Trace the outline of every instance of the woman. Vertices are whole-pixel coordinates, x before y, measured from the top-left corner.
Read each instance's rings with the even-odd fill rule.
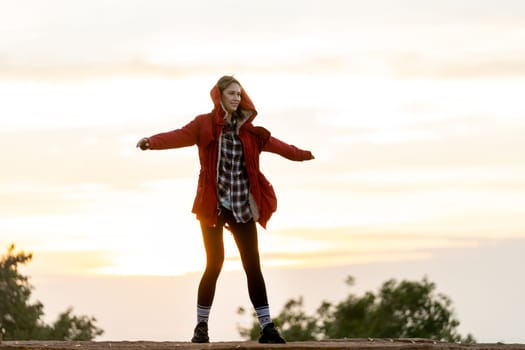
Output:
[[[216,285],[224,260],[223,227],[231,231],[240,253],[243,266],[247,277],[249,296],[258,318],[261,328],[260,343],[286,343],[272,323],[265,284],[260,265],[256,221],[264,228],[276,208],[277,202],[272,186],[259,170],[259,156],[262,151],[273,152],[294,161],[314,160],[312,153],[287,144],[275,138],[265,129],[251,124],[257,113],[251,100],[239,82],[233,76],[222,76],[210,92],[214,107],[210,113],[200,115],[182,128],[139,140],[136,146],[144,150],[158,150],[197,145],[201,167],[198,182],[197,191],[192,210],[196,215],[200,223],[206,254],[206,266],[198,288],[197,313],[197,321],[192,342],[203,343],[209,342],[208,331],[208,319],[214,296]]]

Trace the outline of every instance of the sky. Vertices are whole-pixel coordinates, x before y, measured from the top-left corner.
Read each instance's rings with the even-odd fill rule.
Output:
[[[213,107],[208,92],[220,76],[234,73],[254,102],[259,114],[253,123],[268,128],[276,138],[314,152],[314,162],[292,162],[273,154],[261,154],[261,169],[276,188],[279,205],[266,230],[259,227],[259,240],[273,314],[277,314],[287,299],[302,294],[311,310],[323,299],[341,300],[349,292],[343,281],[347,275],[355,275],[357,291],[373,290],[390,277],[420,279],[425,275],[454,301],[463,334],[471,333],[480,341],[525,342],[520,314],[525,312],[523,270],[525,242],[525,105],[522,101],[525,84],[525,3],[521,1],[384,0],[362,1],[324,0],[210,1],[81,0],[21,1],[0,0],[0,199],[0,249],[6,251],[10,243],[35,255],[26,269],[35,286],[34,296],[43,302],[50,320],[70,305],[82,313],[95,315],[106,332],[100,339],[139,339],[162,340],[190,338],[194,323],[196,288],[205,261],[199,226],[191,210],[199,168],[196,148],[141,152],[134,147],[140,138],[180,127]],[[225,234],[227,257],[216,300],[215,333],[210,334],[215,340],[238,339],[236,307],[243,303],[249,307],[240,262],[233,240]],[[138,330],[131,323],[138,318],[149,321]],[[490,313],[481,321],[479,310]]]

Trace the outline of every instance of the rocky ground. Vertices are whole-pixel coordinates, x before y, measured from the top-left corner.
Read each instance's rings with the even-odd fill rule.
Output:
[[[186,342],[163,342],[137,341],[129,342],[125,341],[111,342],[79,342],[57,341],[3,341],[0,345],[0,350],[169,350],[198,349],[223,350],[236,349],[273,349],[280,348],[290,350],[322,349],[381,350],[498,350],[525,350],[525,344],[504,344],[500,343],[488,344],[467,344],[436,342],[425,339],[335,339],[337,340],[323,341],[291,342],[280,345],[268,345],[255,342],[215,342],[207,344],[194,344]]]

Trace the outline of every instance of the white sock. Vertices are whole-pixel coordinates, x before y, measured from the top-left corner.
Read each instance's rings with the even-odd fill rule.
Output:
[[[266,325],[267,325],[272,322],[272,318],[271,320],[269,305],[259,307],[255,308],[255,311],[259,321],[262,330]]]
[[[208,323],[209,316],[210,312],[211,306],[204,306],[197,304],[197,323],[203,322]]]

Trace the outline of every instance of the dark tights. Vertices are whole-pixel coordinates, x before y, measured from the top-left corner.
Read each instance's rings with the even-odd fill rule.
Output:
[[[243,267],[246,274],[250,300],[255,308],[262,306],[268,305],[266,289],[264,278],[261,271],[256,224],[252,219],[246,223],[237,223],[234,218],[232,212],[223,208],[218,218],[218,223],[216,227],[210,227],[201,224],[201,227],[206,255],[206,267],[201,279],[198,290],[198,304],[202,306],[211,306],[214,298],[217,280],[221,271],[224,259],[223,227],[226,223],[230,228],[239,251]]]

